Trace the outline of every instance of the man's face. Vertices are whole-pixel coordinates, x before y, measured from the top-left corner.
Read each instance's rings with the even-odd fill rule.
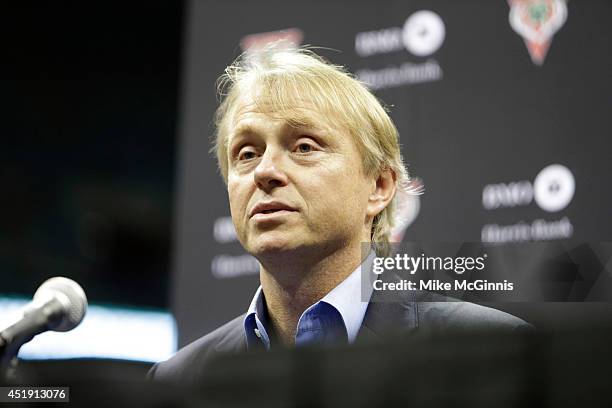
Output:
[[[350,134],[344,129],[333,126],[323,114],[308,106],[302,107],[313,124],[302,128],[291,127],[287,122],[260,111],[245,96],[239,105],[228,136],[228,191],[232,217],[240,241],[247,251],[257,257],[287,251],[314,250],[322,255],[369,239],[369,230],[366,224],[366,209],[368,198],[375,186],[375,181],[365,176],[361,157]]]

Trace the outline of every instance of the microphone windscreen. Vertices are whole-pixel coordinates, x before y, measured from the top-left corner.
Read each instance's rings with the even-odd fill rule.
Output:
[[[51,330],[58,331],[69,331],[78,325],[82,320],[86,313],[88,304],[86,296],[84,291],[79,284],[72,280],[64,277],[53,277],[44,282],[35,293],[33,298],[34,302],[42,300],[56,299],[62,304],[63,310],[61,321]]]

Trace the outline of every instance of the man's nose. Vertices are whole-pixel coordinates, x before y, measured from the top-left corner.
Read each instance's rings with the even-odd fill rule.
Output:
[[[276,187],[280,187],[286,185],[288,180],[282,164],[282,152],[272,148],[267,148],[262,156],[260,161],[254,171],[254,181],[259,188],[267,192]]]

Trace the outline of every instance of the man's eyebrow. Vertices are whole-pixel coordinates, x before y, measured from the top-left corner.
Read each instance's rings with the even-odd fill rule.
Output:
[[[241,124],[236,127],[232,132],[232,136],[240,136],[249,133],[257,133],[257,132],[256,128],[251,125],[253,124],[248,123],[246,124]]]
[[[228,140],[228,146],[231,146],[232,142],[236,139],[240,137],[242,137],[249,134],[257,134],[258,132],[256,128],[250,124],[241,124],[236,127],[229,135]]]
[[[332,131],[332,127],[328,122],[329,118],[320,113],[316,113],[313,115],[312,113],[308,115],[300,115],[293,118],[286,119],[292,128],[299,130],[303,130],[316,132],[321,133],[329,133]]]
[[[313,132],[322,135],[329,133],[329,128],[325,126],[321,126],[317,121],[306,118],[301,118],[292,124],[290,120],[285,120],[283,124],[284,131],[285,130]],[[235,140],[251,135],[259,135],[262,131],[257,127],[250,123],[242,123],[237,126],[229,135],[227,142],[228,148],[231,147]]]

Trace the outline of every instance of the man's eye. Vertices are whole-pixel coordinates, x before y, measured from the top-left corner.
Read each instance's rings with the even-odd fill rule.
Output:
[[[256,153],[253,151],[252,151],[246,150],[248,151],[243,151],[239,154],[238,159],[241,160],[250,160],[256,158]]]
[[[308,153],[313,151],[313,147],[309,144],[306,143],[302,143],[297,146],[297,151],[300,153]]]

